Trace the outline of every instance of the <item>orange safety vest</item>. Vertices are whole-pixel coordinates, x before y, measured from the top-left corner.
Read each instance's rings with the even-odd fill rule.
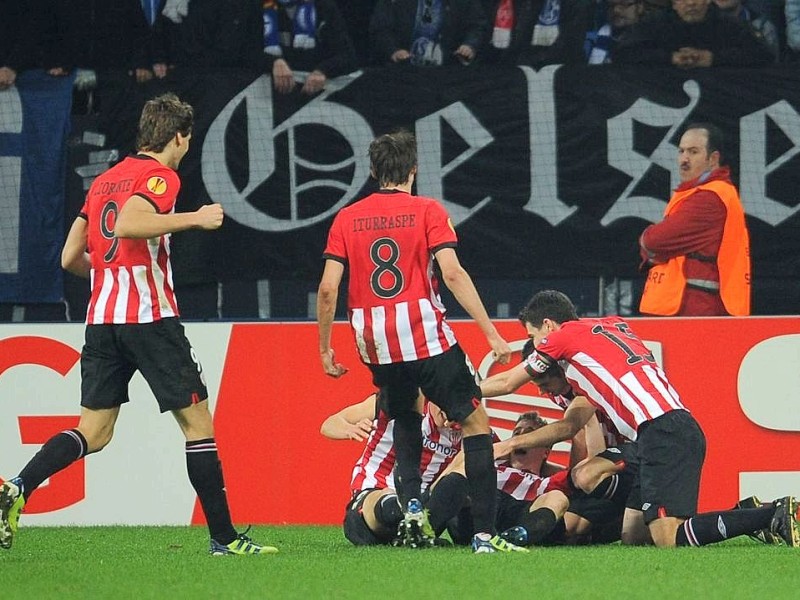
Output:
[[[750,265],[749,238],[745,223],[744,212],[736,188],[730,183],[719,179],[673,194],[664,212],[665,217],[674,212],[684,200],[699,190],[707,190],[716,193],[724,204],[727,211],[721,243],[716,260],[720,278],[719,294],[728,313],[735,316],[745,316],[750,314]],[[653,266],[649,271],[640,304],[640,312],[668,316],[677,314],[681,306],[687,280],[683,267],[687,256],[677,256],[664,263]]]

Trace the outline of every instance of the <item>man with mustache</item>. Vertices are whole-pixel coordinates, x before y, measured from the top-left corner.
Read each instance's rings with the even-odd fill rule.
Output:
[[[722,134],[713,124],[697,123],[689,126],[681,138],[678,149],[678,161],[681,182],[666,207],[663,221],[646,227],[639,241],[643,268],[649,269],[640,305],[641,313],[662,316],[714,316],[727,315],[742,316],[750,314],[750,266],[749,237],[743,208],[736,188],[731,181],[729,167],[721,166]]]

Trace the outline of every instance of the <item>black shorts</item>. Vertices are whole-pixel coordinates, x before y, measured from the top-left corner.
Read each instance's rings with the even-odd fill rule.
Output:
[[[368,495],[372,492],[377,490],[377,488],[363,490],[356,494],[346,506],[343,524],[343,531],[346,539],[356,546],[383,545],[389,544],[394,536],[391,534],[382,535],[372,531],[368,526],[363,516],[363,504]]]
[[[86,325],[85,342],[81,356],[81,406],[93,409],[113,408],[129,401],[128,386],[131,378],[137,370],[141,372],[156,398],[161,412],[185,408],[208,397],[201,365],[184,333],[183,326],[177,318],[166,318],[152,323],[142,324],[120,324]]]
[[[635,447],[636,466],[638,470],[628,501],[627,506],[644,512],[644,519],[647,524],[660,517],[690,517],[697,513],[700,478],[706,450],[706,440],[700,426],[689,412],[684,410],[673,410],[640,426]]]
[[[374,385],[379,388],[386,404],[387,414],[392,417],[413,407],[418,395],[418,389],[445,412],[450,420],[462,423],[480,404],[481,392],[476,380],[475,370],[465,354],[457,344],[444,353],[428,358],[415,361],[380,365],[372,364],[368,365],[372,372]]]

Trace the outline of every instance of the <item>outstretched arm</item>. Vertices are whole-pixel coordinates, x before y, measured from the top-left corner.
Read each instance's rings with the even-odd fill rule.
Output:
[[[584,396],[578,396],[572,402],[565,412],[561,420],[553,422],[534,431],[513,437],[495,445],[495,457],[504,456],[517,449],[526,449],[531,448],[550,447],[556,443],[571,439],[579,432],[595,413],[595,409]]]
[[[492,397],[499,396],[511,393],[517,390],[525,383],[530,381],[530,377],[523,364],[521,363],[508,370],[498,373],[480,382],[480,386],[483,397]]]

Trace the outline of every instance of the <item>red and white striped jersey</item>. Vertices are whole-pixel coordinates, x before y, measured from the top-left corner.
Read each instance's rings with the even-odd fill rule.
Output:
[[[498,464],[497,468],[497,489],[512,496],[517,500],[533,502],[537,498],[547,492],[554,490],[559,490],[569,496],[571,492],[566,479],[569,471],[565,470],[548,477],[543,477],[528,471],[512,467],[507,464]]]
[[[536,371],[537,354],[543,354],[553,359],[566,362],[565,375],[576,393],[585,397],[609,418],[619,433],[628,440],[636,440],[639,425],[672,410],[685,409],[678,394],[641,340],[624,320],[617,316],[598,319],[583,319],[562,323],[561,328],[544,338],[527,360],[527,367]]]
[[[114,228],[118,214],[129,198],[134,195],[140,196],[152,204],[159,213],[172,213],[180,186],[180,181],[176,172],[152,158],[144,155],[128,156],[121,162],[97,177],[90,187],[80,216],[87,220],[88,228],[87,248],[91,262],[91,297],[87,312],[87,324],[149,323],[160,319],[179,315],[173,287],[169,239],[169,235],[148,239],[122,239],[114,236]]]
[[[356,463],[351,476],[351,492],[355,494],[361,490],[373,488],[394,488],[393,470],[395,462],[395,450],[393,440],[394,420],[389,419],[384,411],[380,410],[377,417],[373,422],[374,427],[368,439],[364,450]],[[423,446],[421,462],[422,492],[444,471],[461,449],[462,434],[461,429],[437,428],[432,415],[426,408],[422,422]]]
[[[337,260],[349,267],[348,312],[358,350],[363,361],[370,364],[384,364],[415,361],[440,354],[456,344],[456,339],[445,319],[445,309],[438,292],[438,283],[433,270],[433,254],[441,248],[457,246],[457,236],[444,207],[433,199],[415,196],[399,191],[381,191],[341,210],[333,221],[323,258]]]

